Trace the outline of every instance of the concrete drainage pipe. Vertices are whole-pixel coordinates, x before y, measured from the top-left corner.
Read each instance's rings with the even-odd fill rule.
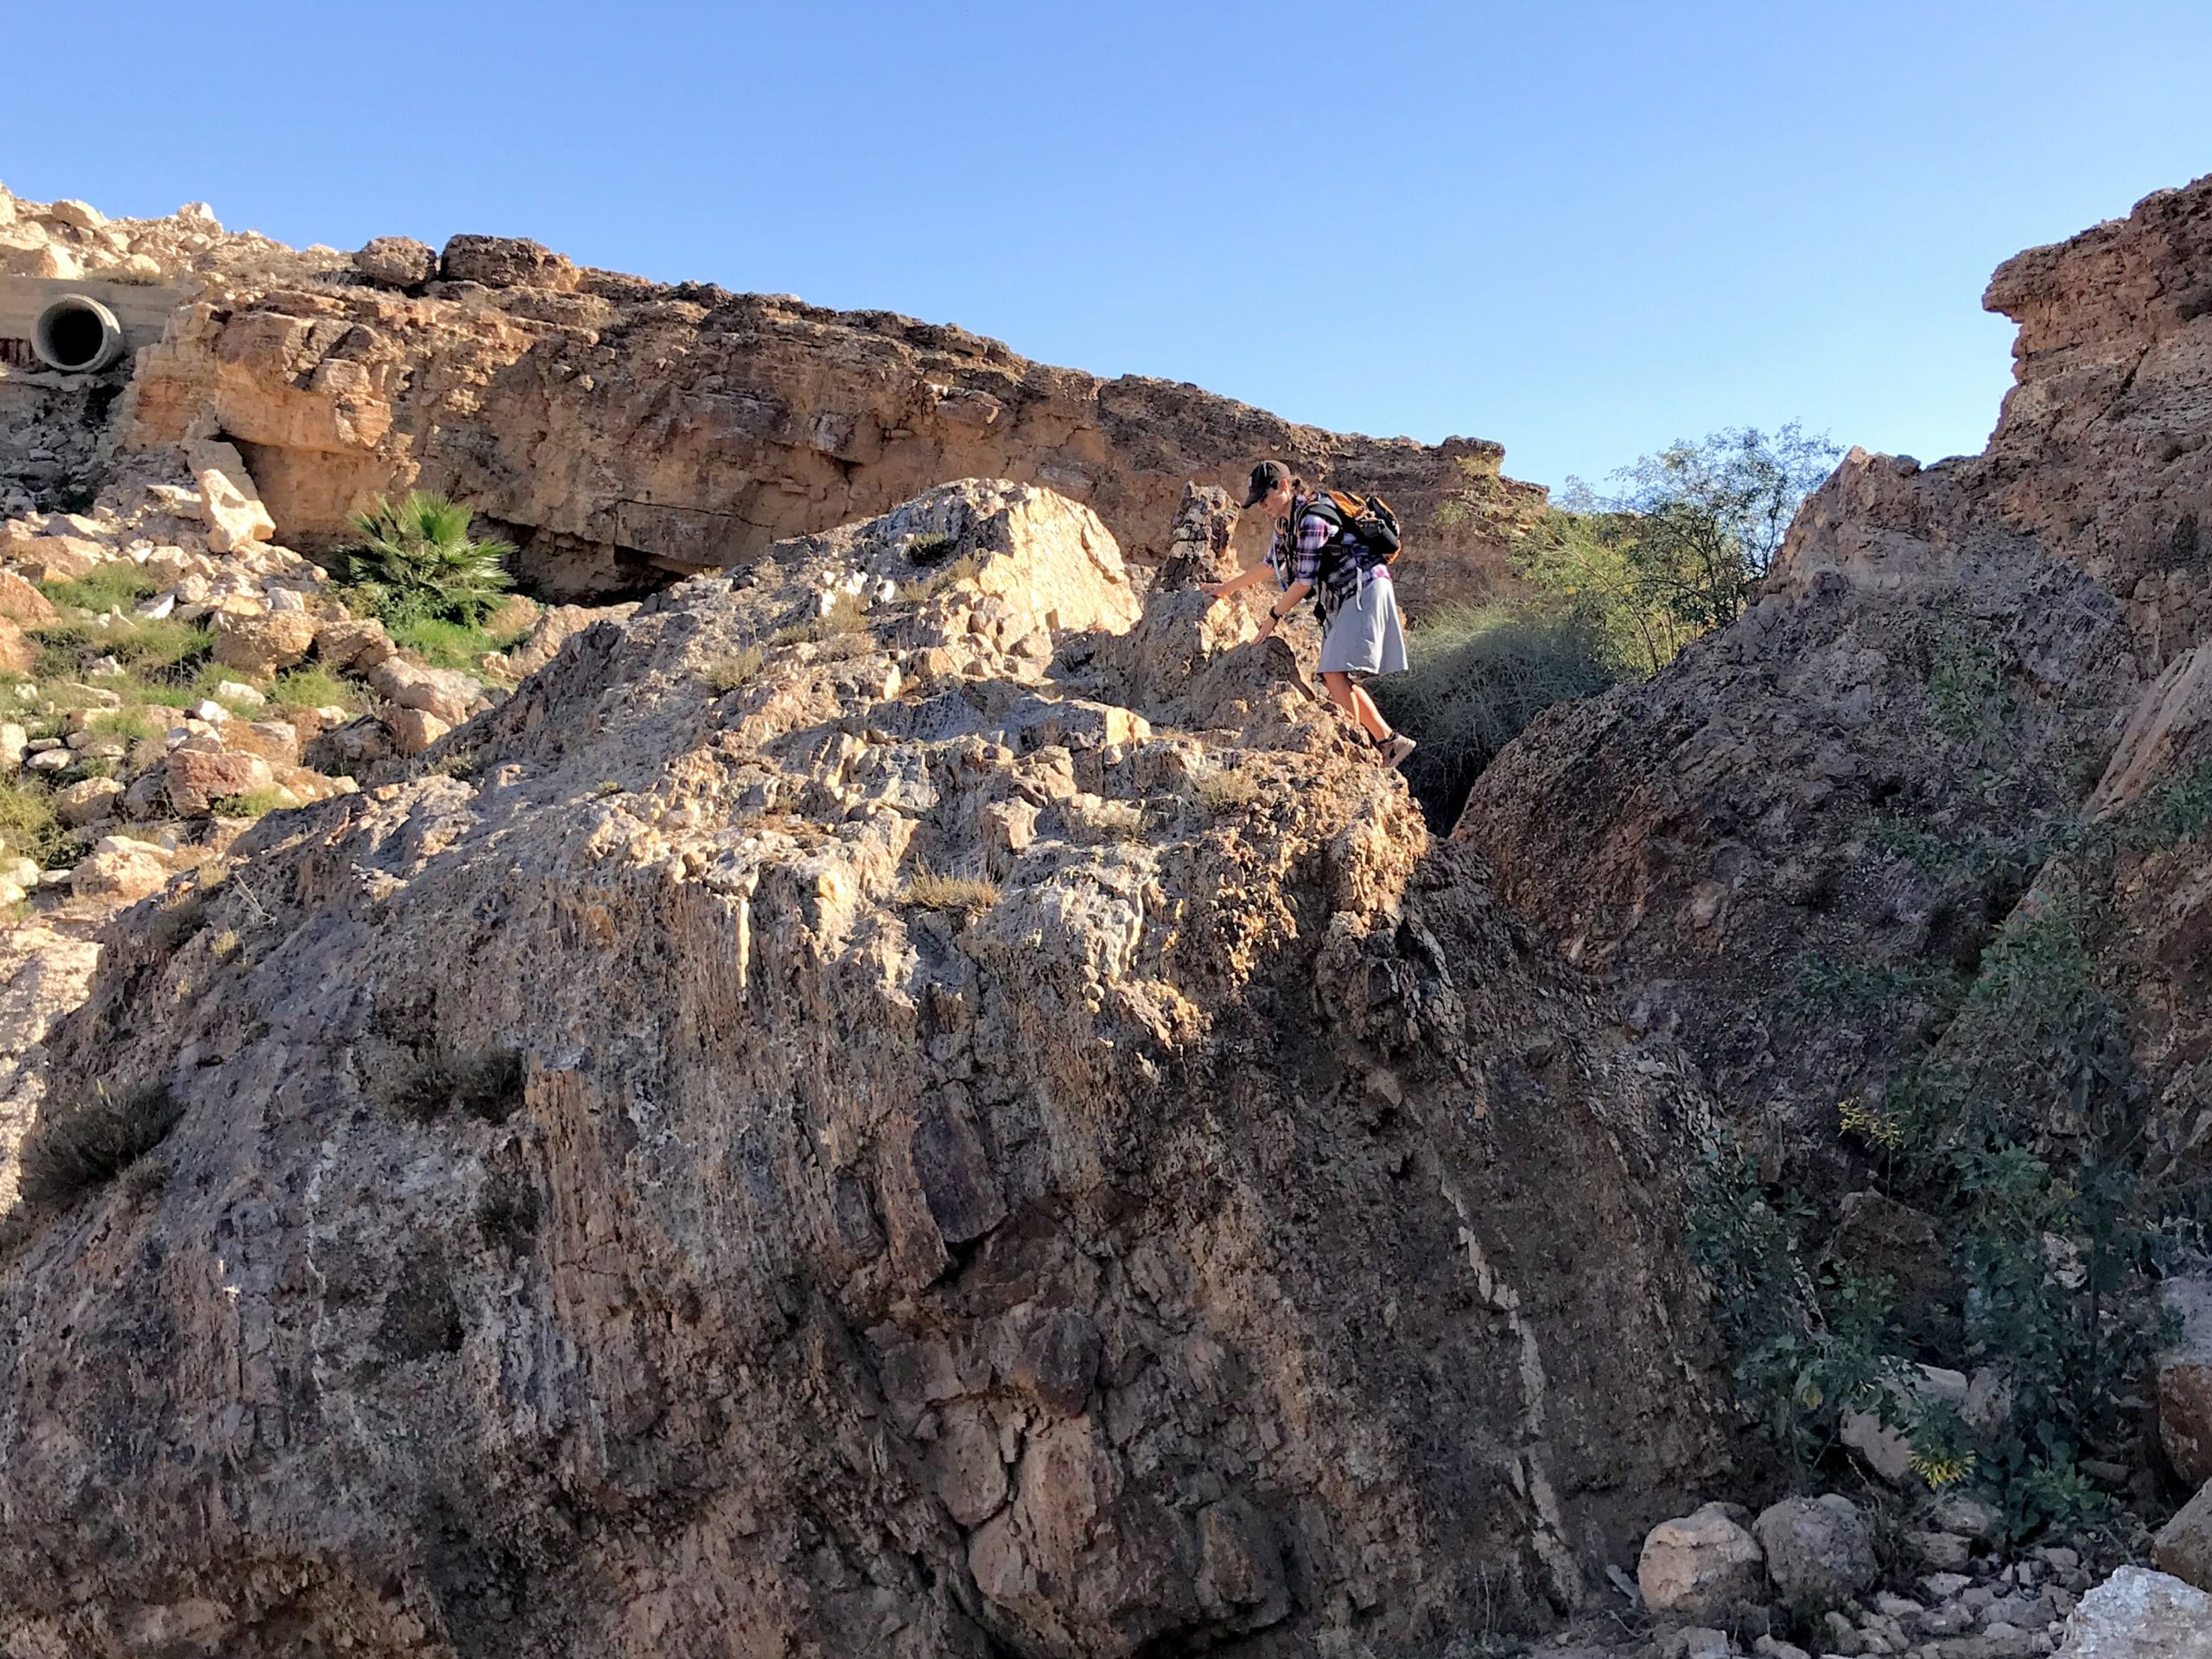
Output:
[[[68,372],[96,372],[111,365],[123,356],[126,346],[123,330],[114,314],[101,302],[80,295],[67,295],[47,306],[35,319],[31,343],[35,356],[48,367]]]

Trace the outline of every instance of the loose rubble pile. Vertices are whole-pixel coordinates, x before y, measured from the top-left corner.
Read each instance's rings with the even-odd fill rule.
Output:
[[[1745,1651],[1771,1659],[1897,1655],[1937,1659],[2030,1659],[2057,1649],[2083,1593],[2097,1581],[2075,1549],[2053,1546],[2007,1553],[1998,1512],[1975,1498],[1958,1494],[1931,1499],[1907,1538],[1906,1576],[1885,1584],[1872,1519],[1849,1497],[1830,1495],[1786,1499],[1754,1516],[1740,1506],[1716,1502],[1653,1530],[1643,1545],[1636,1585],[1642,1609],[1674,1628],[1632,1648],[1669,1659],[1718,1659]]]
[[[188,203],[166,218],[111,219],[86,202],[68,199],[44,204],[15,196],[0,187],[0,275],[65,280],[87,276],[149,283],[173,282],[190,275],[222,275],[258,279],[296,278],[346,265],[346,255],[319,245],[298,252],[256,232],[227,232],[207,202]]]

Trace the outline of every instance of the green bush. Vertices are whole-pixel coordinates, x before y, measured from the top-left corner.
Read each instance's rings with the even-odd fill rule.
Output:
[[[1446,826],[1455,818],[1476,779],[1495,755],[1538,715],[1555,703],[1598,694],[1617,682],[1602,631],[1587,611],[1496,606],[1446,607],[1423,619],[1409,634],[1408,672],[1376,678],[1367,687],[1387,720],[1420,744],[1405,772],[1433,823]]]
[[[431,666],[475,673],[479,658],[486,652],[506,650],[527,632],[526,629],[502,635],[491,634],[476,625],[443,618],[404,617],[389,624],[393,641],[418,653]]]
[[[394,629],[408,622],[438,621],[471,626],[481,622],[515,585],[505,562],[515,549],[504,540],[473,538],[470,510],[434,493],[413,492],[396,505],[383,499],[353,521],[362,539],[336,554],[332,572],[347,590],[346,599],[357,610],[378,616]]]
[[[86,625],[51,625],[29,631],[41,647],[35,672],[40,680],[79,678],[92,661],[111,656],[134,676],[176,685],[190,680],[212,657],[213,639],[208,629],[170,619],[135,620],[99,628]]]
[[[315,708],[337,706],[358,712],[363,702],[361,686],[318,664],[291,669],[277,675],[268,689],[269,703],[276,708]]]
[[[117,1094],[98,1085],[89,1096],[70,1101],[47,1100],[19,1149],[19,1194],[25,1204],[38,1209],[56,1209],[109,1180],[161,1142],[183,1110],[166,1084],[159,1083]]]

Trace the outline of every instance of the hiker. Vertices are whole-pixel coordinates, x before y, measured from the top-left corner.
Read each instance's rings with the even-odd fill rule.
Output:
[[[1402,627],[1388,566],[1395,551],[1395,524],[1389,524],[1389,547],[1378,549],[1360,535],[1359,503],[1310,488],[1278,462],[1265,460],[1252,468],[1245,510],[1260,505],[1277,518],[1272,543],[1267,555],[1235,577],[1200,588],[1213,598],[1226,598],[1259,582],[1271,569],[1284,590],[1259,628],[1258,639],[1264,641],[1317,586],[1324,628],[1319,668],[1329,699],[1357,722],[1386,764],[1401,766],[1416,746],[1412,739],[1395,734],[1356,677],[1404,672],[1408,665]]]

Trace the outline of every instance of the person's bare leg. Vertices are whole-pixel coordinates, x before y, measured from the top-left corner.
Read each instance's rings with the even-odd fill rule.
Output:
[[[1387,741],[1394,733],[1365,690],[1355,683],[1348,673],[1332,671],[1323,674],[1325,687],[1333,703],[1354,718],[1376,743]]]

